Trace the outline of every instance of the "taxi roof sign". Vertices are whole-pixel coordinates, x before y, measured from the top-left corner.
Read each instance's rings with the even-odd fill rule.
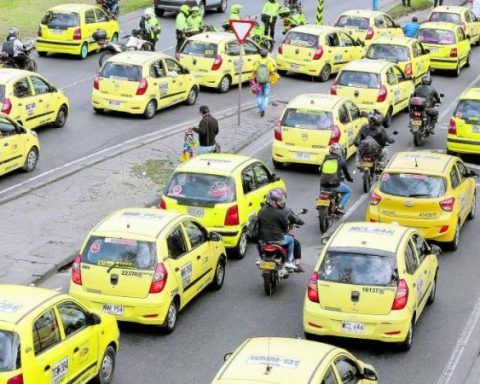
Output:
[[[249,35],[251,31],[255,25],[255,21],[253,20],[229,20],[229,24],[235,35],[240,45],[242,44]]]

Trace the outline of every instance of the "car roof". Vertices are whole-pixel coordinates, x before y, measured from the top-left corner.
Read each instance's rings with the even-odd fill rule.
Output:
[[[209,31],[211,32],[206,32],[194,35],[194,36],[188,38],[188,40],[202,41],[206,41],[217,44],[220,43],[234,39],[235,39],[235,35],[233,33],[220,31],[218,32],[213,32]]]
[[[22,76],[32,75],[32,72],[27,71],[18,69],[8,68],[3,68],[1,69],[0,70],[0,84],[4,84],[12,80]]]
[[[299,95],[294,98],[288,103],[287,108],[315,109],[329,110],[333,110],[337,104],[341,101],[346,99],[345,97],[337,96],[326,94],[312,93],[307,94],[303,94]]]
[[[176,168],[175,172],[193,172],[204,171],[207,173],[230,175],[242,165],[251,162],[256,159],[251,157],[242,155],[230,154],[203,154],[195,157],[186,162],[181,164]]]
[[[442,22],[433,21],[429,21],[431,22],[425,22],[420,25],[420,29],[438,29],[451,30],[455,30],[460,27],[456,24],[448,22],[440,21]]]
[[[395,253],[405,234],[413,229],[404,227],[397,224],[358,222],[349,222],[343,224],[335,231],[330,240],[328,245],[328,249],[335,248],[359,248],[380,249],[384,251]]]
[[[324,358],[339,348],[327,344],[299,339],[276,337],[258,337],[248,339],[239,347],[221,369],[216,379],[220,383],[242,382],[249,383],[257,382],[266,383],[309,383],[315,373],[330,362]],[[266,373],[268,360],[270,368],[267,377]]]
[[[480,87],[471,87],[464,91],[459,98],[460,100],[467,99],[471,99],[480,100]]]
[[[383,12],[370,10],[360,9],[351,9],[341,14],[340,16],[352,16],[369,17],[382,16],[386,14]]]
[[[305,24],[307,25],[303,25],[292,28],[290,31],[309,33],[320,35],[322,34],[329,33],[337,31],[343,31],[343,28],[335,27],[337,26],[322,25],[310,24]]]
[[[72,3],[70,4],[60,4],[50,8],[49,7],[49,11],[68,12],[81,12],[90,9],[94,7],[96,8],[97,7],[91,4],[77,3]]]
[[[31,312],[37,309],[41,304],[46,302],[57,296],[64,296],[63,294],[57,291],[43,288],[19,285],[2,284],[0,287],[0,327],[2,327],[2,323],[6,323],[15,324],[19,322]]]
[[[463,13],[467,8],[462,6],[446,5],[444,6],[438,6],[432,9],[431,13],[436,12],[440,12],[459,13]]]
[[[424,151],[418,151],[416,152],[399,152],[393,155],[385,170],[386,171],[400,171],[412,173],[432,174],[443,175],[447,169],[449,165],[456,157],[440,153]]]
[[[392,65],[392,63],[383,60],[362,59],[356,60],[349,63],[344,66],[342,70],[351,70],[363,72],[368,72],[379,73],[383,71],[383,69]]]
[[[381,35],[381,36],[375,39],[371,44],[388,44],[403,45],[407,45],[411,43],[412,42],[417,41],[417,39],[409,37],[404,36],[388,35]]]
[[[127,52],[123,52],[113,56],[108,59],[108,62],[119,63],[124,64],[143,65],[147,63],[152,60],[158,59],[169,58],[173,58],[170,56],[160,52],[144,51],[129,51]]]

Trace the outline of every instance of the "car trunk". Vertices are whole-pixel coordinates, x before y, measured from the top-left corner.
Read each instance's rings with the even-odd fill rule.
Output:
[[[455,45],[456,41],[455,34],[451,31],[447,30],[435,29],[426,29],[420,29],[418,33],[418,40],[423,44],[424,48],[430,50],[430,56],[432,60],[435,60],[436,58],[441,59],[451,58],[452,47],[454,50],[456,47]]]
[[[283,55],[285,58],[302,62],[310,62],[315,54],[316,48],[319,44],[319,37],[316,35],[300,32],[294,31],[290,31],[285,38],[282,45]]]
[[[40,28],[41,28],[42,35],[41,37],[48,40],[74,40],[74,35],[75,31],[80,25],[80,17],[77,13],[48,12],[42,20]]]
[[[107,62],[103,66],[99,76],[99,88],[102,94],[117,96],[120,95],[123,97],[134,97],[137,93],[142,77],[142,67],[135,65],[115,63],[113,62]]]
[[[343,70],[340,74],[337,80],[337,95],[347,97],[358,103],[359,99],[363,103],[376,103],[379,94],[380,82],[380,75],[376,73],[363,72],[357,71]]]
[[[215,58],[218,53],[218,48],[217,44],[193,40],[188,40],[182,48],[179,58],[181,64],[188,68],[193,72],[209,72],[215,62]]]

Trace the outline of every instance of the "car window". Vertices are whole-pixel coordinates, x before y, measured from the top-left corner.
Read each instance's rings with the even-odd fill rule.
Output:
[[[430,21],[441,22],[441,21],[446,22],[448,22],[456,24],[460,24],[461,22],[461,15],[456,13],[444,12],[432,12],[430,16]]]
[[[354,40],[348,35],[346,33],[340,32],[339,34],[342,46],[351,47],[349,46],[354,46]]]
[[[438,29],[434,28],[422,28],[418,31],[417,38],[421,43],[428,43],[445,45],[449,45],[455,43],[455,33],[449,30]]]
[[[450,172],[450,177],[451,185],[453,189],[457,188],[460,183],[460,179],[456,168],[454,167],[453,166]]]
[[[401,71],[398,67],[394,67],[392,68],[397,79],[398,83],[400,83],[406,80],[405,76],[404,75],[403,71]]]
[[[210,58],[214,58],[217,53],[218,48],[217,44],[204,42],[193,40],[187,40],[181,49],[181,53],[184,54],[200,57]]]
[[[349,100],[347,100],[344,104],[347,110],[349,111],[351,119],[354,120],[355,120],[361,117],[360,114],[360,112],[358,108],[354,103]]]
[[[60,332],[53,308],[45,313],[41,316],[34,322],[32,331],[33,333],[33,340],[35,356],[51,347],[57,344],[61,341]]]
[[[4,117],[0,116],[0,130],[1,136],[8,136],[13,135],[17,133],[15,125]]]
[[[428,245],[424,239],[418,234],[413,234],[412,237],[412,241],[417,251],[418,258],[420,263],[421,264],[425,258],[430,252],[430,249]]]
[[[342,104],[339,108],[338,112],[339,116],[339,120],[342,124],[346,124],[350,122],[350,118],[344,104]]]
[[[252,166],[248,166],[242,173],[242,185],[244,194],[248,194],[250,192],[255,190],[255,180],[254,167]]]
[[[170,258],[177,259],[183,255],[187,252],[187,248],[182,229],[179,225],[178,227],[174,229],[172,233],[167,237],[167,245]]]
[[[161,61],[157,61],[153,63],[152,63],[150,67],[150,71],[149,72],[151,77],[156,78],[166,77],[165,76],[165,72]]]
[[[333,125],[333,117],[331,112],[312,109],[296,108],[287,108],[282,117],[281,124],[283,126],[288,127],[317,130],[330,130]]]
[[[359,370],[357,365],[350,359],[346,357],[340,357],[335,362],[335,366],[339,375],[340,379],[341,379],[343,384],[351,384],[359,382]]]
[[[225,53],[230,56],[239,56],[240,52],[240,47],[237,41],[231,41],[225,45]]]
[[[102,68],[100,73],[100,77],[107,78],[117,79],[127,81],[140,82],[142,75],[142,67],[137,65],[123,64],[120,63],[106,62]]]
[[[409,274],[413,274],[416,270],[418,266],[417,260],[414,253],[411,242],[408,242],[406,247],[405,250],[405,260],[407,271]]]
[[[96,10],[95,8],[96,21],[99,22],[104,22],[108,21],[107,15],[101,9],[97,8]]]
[[[384,15],[384,17],[385,23],[387,28],[396,28],[396,26],[392,19],[386,15]]]
[[[292,45],[302,47],[313,48],[318,45],[318,36],[313,34],[295,31],[291,31],[287,33],[284,42],[284,44]]]
[[[245,54],[248,55],[256,55],[260,53],[259,50],[259,49],[256,45],[249,41],[245,41],[243,45]]]
[[[0,330],[0,374],[3,372],[8,372],[20,368],[20,348],[19,339],[17,334],[13,332],[5,330]]]
[[[95,14],[93,9],[89,10],[88,9],[85,13],[85,23],[87,24],[91,24],[96,22],[95,18]]]
[[[381,178],[380,183],[380,191],[387,194],[404,197],[427,198],[436,198],[444,195],[446,188],[445,181],[442,177],[419,174],[397,173],[384,173]]]
[[[66,29],[71,27],[75,27],[80,25],[80,19],[78,13],[63,13],[48,11],[40,23],[46,26],[51,29]]]
[[[362,30],[367,30],[369,26],[369,18],[350,16],[346,15],[342,15],[338,20],[335,25],[341,27],[351,27]]]
[[[35,76],[30,77],[36,95],[42,94],[49,93],[51,88],[50,85],[40,78]]]
[[[165,64],[168,72],[177,72],[175,73],[180,74],[184,71],[182,71],[182,67],[175,61],[171,59],[165,59]]]
[[[328,45],[332,47],[339,47],[340,45],[340,41],[339,37],[337,33],[332,33],[328,35],[326,40]]]
[[[185,229],[188,237],[190,241],[191,247],[193,249],[201,245],[207,241],[207,237],[205,232],[203,228],[201,228],[198,224],[191,221],[185,221],[184,224]]]
[[[456,118],[464,120],[469,121],[474,124],[480,124],[480,100],[474,100],[464,99],[459,101],[458,105],[455,112],[453,114]]]
[[[80,306],[73,302],[65,302],[58,305],[57,307],[66,337],[73,334],[87,326],[87,316],[83,309]]]
[[[457,166],[461,181],[463,182],[464,178],[469,174],[469,171],[463,163],[459,162],[456,163]]]
[[[375,17],[374,22],[376,27],[379,28],[386,28],[385,21],[383,17],[381,16],[377,16],[379,17]]]
[[[255,184],[257,189],[261,187],[270,183],[270,174],[268,170],[261,164],[255,164],[254,167],[255,180]]]
[[[321,382],[321,384],[338,384],[335,374],[331,366],[330,366],[324,376]]]
[[[394,44],[388,44],[374,43],[370,45],[370,46],[366,54],[367,58],[379,60],[378,59],[386,60],[392,62],[402,61],[406,61],[410,60],[410,56],[409,52],[408,47]]]
[[[337,80],[338,85],[351,87],[364,88],[379,88],[380,84],[380,76],[376,73],[372,73],[368,72],[347,70],[342,70]]]
[[[458,28],[457,31],[458,41],[460,42],[466,39],[466,36],[462,28]]]
[[[394,68],[391,68],[387,70],[386,75],[387,83],[392,86],[397,84],[398,82],[397,77],[393,69]]]
[[[29,83],[27,78],[23,78],[16,82],[13,86],[14,95],[17,97],[22,98],[32,96],[32,90]]]

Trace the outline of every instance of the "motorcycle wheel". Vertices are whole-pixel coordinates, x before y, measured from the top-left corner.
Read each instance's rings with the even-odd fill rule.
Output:
[[[31,58],[29,58],[26,64],[25,69],[25,70],[33,72],[36,72],[37,70],[37,64],[35,60]]]
[[[326,232],[328,230],[330,223],[330,218],[328,212],[328,208],[326,207],[321,207],[319,211],[319,223],[320,231],[322,234]]]
[[[413,137],[414,141],[414,145],[417,147],[422,145],[424,140],[424,136],[418,131],[416,131],[415,133],[414,131]]]
[[[276,281],[274,275],[274,273],[268,273],[263,275],[264,283],[264,289],[267,296],[271,296],[274,292],[276,287]]]
[[[102,67],[105,61],[111,57],[115,55],[114,53],[110,51],[105,51],[99,58],[99,66]]]
[[[366,170],[363,174],[363,189],[364,193],[368,193],[370,191],[371,185],[371,175],[369,170]]]

